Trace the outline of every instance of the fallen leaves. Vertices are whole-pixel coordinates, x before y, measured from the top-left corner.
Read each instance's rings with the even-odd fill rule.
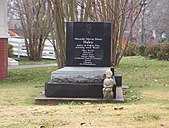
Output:
[[[44,126],[40,126],[40,128],[47,128]]]
[[[114,110],[123,110],[125,108],[123,107],[115,107]]]
[[[87,122],[82,122],[81,121],[80,126],[85,126],[85,127],[93,125],[90,123],[92,122],[85,123]]]
[[[85,126],[86,124],[87,123],[84,122],[80,123],[81,126]]]

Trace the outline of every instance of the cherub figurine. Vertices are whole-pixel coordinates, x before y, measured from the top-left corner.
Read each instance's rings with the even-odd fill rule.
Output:
[[[105,72],[106,78],[104,79],[103,86],[103,90],[102,88],[103,93],[103,97],[106,99],[112,99],[114,94],[113,93],[112,89],[113,89],[114,84],[114,80],[112,78],[112,71],[108,70]]]

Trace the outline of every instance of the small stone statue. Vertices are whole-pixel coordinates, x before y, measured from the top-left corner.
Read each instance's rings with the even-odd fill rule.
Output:
[[[102,88],[103,93],[103,97],[106,99],[112,99],[114,94],[113,93],[112,89],[113,89],[114,84],[114,80],[112,78],[112,71],[108,70],[105,72],[106,78],[104,79],[103,86],[103,90]]]

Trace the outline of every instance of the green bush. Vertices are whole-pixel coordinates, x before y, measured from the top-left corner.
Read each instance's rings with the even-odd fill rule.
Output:
[[[145,56],[146,45],[141,45],[138,47],[139,53],[139,55],[144,56]]]
[[[124,56],[135,56],[139,54],[138,45],[139,44],[130,43],[128,44],[127,44],[124,54]]]
[[[8,57],[13,57],[13,45],[9,44],[8,45]]]

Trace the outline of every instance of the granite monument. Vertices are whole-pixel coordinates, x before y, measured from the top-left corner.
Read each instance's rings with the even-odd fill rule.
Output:
[[[110,64],[111,52],[111,25],[110,23],[94,22],[68,22],[67,25],[67,35],[66,58],[66,65],[69,66],[75,66],[102,67],[108,67],[112,64]]]
[[[103,22],[67,22],[66,25],[66,66],[56,71],[52,72],[51,78],[45,85],[45,96],[48,97],[71,98],[103,98],[103,91],[102,93],[103,86],[103,82],[105,78],[105,72],[111,69],[113,73],[115,84],[112,88],[113,88],[113,98],[116,99],[116,87],[121,85],[121,80],[122,82],[121,76],[114,76],[114,69],[111,65],[111,23]]]

